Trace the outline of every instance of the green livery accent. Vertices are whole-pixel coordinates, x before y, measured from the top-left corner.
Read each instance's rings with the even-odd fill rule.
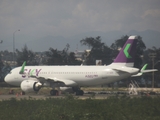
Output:
[[[30,76],[32,76],[35,69],[33,69],[30,74]]]
[[[145,71],[147,66],[149,65],[147,64],[146,64],[141,68],[140,73],[142,75],[143,75],[143,71]]]
[[[148,65],[149,64],[145,64],[142,68],[141,71],[146,70],[146,68]]]
[[[126,58],[132,58],[130,54],[128,52],[129,47],[130,49],[131,44],[127,44],[124,50],[124,55],[125,53]]]
[[[22,65],[21,69],[19,73],[22,74],[24,73],[24,69],[26,65],[26,61],[24,61],[24,63]]]

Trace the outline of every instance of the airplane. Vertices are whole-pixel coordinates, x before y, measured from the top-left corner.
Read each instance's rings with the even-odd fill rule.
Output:
[[[107,84],[122,80],[123,79],[142,75],[142,73],[145,73],[145,70],[143,68],[141,71],[137,68],[132,67],[134,64],[135,52],[137,41],[137,37],[135,36],[130,36],[114,61],[114,62],[109,65],[99,66],[82,66],[84,65],[78,66],[26,66],[26,62],[24,62],[22,66],[13,69],[7,74],[5,78],[5,82],[11,85],[20,86],[22,90],[23,91],[27,93],[28,92],[37,92],[43,87],[51,87],[52,89],[50,92],[51,95],[57,95],[60,90],[70,89],[74,91],[77,95],[83,95],[84,91],[79,88],[86,86],[91,86]],[[152,72],[157,70],[147,70],[146,72]],[[55,89],[58,88],[58,90]]]

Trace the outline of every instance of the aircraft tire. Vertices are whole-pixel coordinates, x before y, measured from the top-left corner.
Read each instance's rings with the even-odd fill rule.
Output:
[[[77,97],[78,95],[81,96],[79,95],[83,96],[84,92],[83,90],[80,90],[76,91],[76,93]]]
[[[58,91],[56,90],[51,90],[50,93],[51,96],[55,96],[58,95]]]

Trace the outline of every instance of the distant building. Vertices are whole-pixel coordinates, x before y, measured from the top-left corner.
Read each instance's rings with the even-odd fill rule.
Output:
[[[85,61],[87,57],[90,53],[91,50],[85,50],[83,51],[76,51],[75,54],[76,60],[81,61],[83,63],[85,63]]]
[[[77,51],[76,50],[75,55],[76,60],[81,61],[83,61],[83,57],[84,51]]]
[[[102,65],[102,60],[96,60],[96,64],[97,66]]]

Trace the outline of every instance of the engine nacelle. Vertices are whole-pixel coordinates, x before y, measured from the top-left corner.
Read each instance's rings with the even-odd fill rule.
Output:
[[[27,92],[38,92],[42,86],[43,85],[39,82],[32,80],[26,80],[22,81],[22,82],[20,86],[22,90],[22,91]]]

